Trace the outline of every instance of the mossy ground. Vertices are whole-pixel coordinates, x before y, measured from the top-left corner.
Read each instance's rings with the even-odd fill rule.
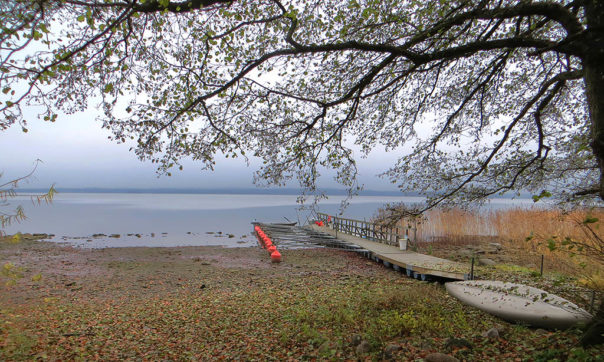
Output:
[[[542,360],[557,359],[596,360],[602,357],[602,348],[583,349],[576,345],[580,330],[545,332],[504,322],[482,312],[465,306],[448,295],[440,284],[417,281],[349,252],[325,249],[283,250],[284,262],[272,265],[266,252],[255,248],[219,248],[215,247],[76,249],[48,243],[27,240],[20,243],[0,242],[0,259],[3,264],[10,262],[18,269],[20,277],[13,286],[0,285],[0,360],[50,359],[55,360],[141,360],[230,359],[263,360],[367,359],[378,360],[388,357],[400,360],[420,359],[433,352],[442,352],[467,360]],[[356,334],[371,345],[367,353],[359,354],[351,343]],[[504,329],[500,338],[486,339],[480,333],[498,325]],[[447,347],[448,338],[464,338],[473,348]],[[401,348],[387,356],[383,349],[391,343]]]

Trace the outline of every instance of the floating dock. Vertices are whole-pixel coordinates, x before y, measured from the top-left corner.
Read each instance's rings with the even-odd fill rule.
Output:
[[[254,223],[261,226],[264,231],[277,243],[289,244],[293,246],[313,244],[329,247],[351,250],[403,273],[410,277],[422,280],[469,280],[470,265],[456,262],[407,250],[401,250],[397,247],[336,231],[326,226],[308,225],[303,227],[286,224]]]
[[[351,250],[361,252],[366,251],[362,247],[346,241],[338,239],[330,234],[314,230],[308,227],[301,227],[293,224],[277,223],[265,223],[255,222],[251,224],[260,226],[271,239],[278,244],[286,245],[290,247],[306,247],[310,244],[321,246]]]

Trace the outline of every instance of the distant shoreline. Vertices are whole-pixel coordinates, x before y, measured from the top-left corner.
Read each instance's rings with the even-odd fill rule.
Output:
[[[242,195],[300,195],[302,190],[289,188],[272,188],[268,189],[260,188],[214,188],[210,189],[194,188],[152,188],[146,189],[140,188],[57,188],[57,192],[62,193],[114,193],[137,194],[219,194]],[[356,196],[387,196],[410,197],[424,197],[417,192],[405,192],[378,190],[362,190]],[[28,196],[27,193],[45,193],[49,189],[39,188],[24,188],[18,190],[17,196]],[[515,195],[506,195],[493,197],[490,199],[531,199],[531,193],[521,193],[519,196]],[[348,195],[348,191],[341,189],[328,189],[321,190],[325,195],[332,196],[343,196]]]
[[[148,193],[157,194],[248,194],[273,195],[300,195],[302,190],[290,188],[271,188],[269,189],[261,188],[169,188],[75,188],[56,188],[59,193],[113,193],[144,194]],[[362,190],[358,196],[420,196],[419,193],[403,193],[396,191],[368,190]],[[328,195],[348,195],[347,191],[342,189],[323,189],[322,191]],[[21,188],[19,193],[45,192],[49,189],[37,188]]]

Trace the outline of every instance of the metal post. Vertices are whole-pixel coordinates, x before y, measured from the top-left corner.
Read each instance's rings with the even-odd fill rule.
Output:
[[[590,304],[590,313],[593,314],[594,308],[595,298],[595,294],[596,294],[595,290],[592,290],[592,294]]]
[[[472,256],[471,263],[470,280],[474,280],[474,268],[475,258],[473,257]]]
[[[540,275],[543,276],[544,259],[544,256],[542,253],[541,258],[541,260]]]
[[[418,219],[414,218],[414,238],[413,242],[416,243],[417,243],[417,220]]]
[[[337,217],[334,216],[335,235],[336,239],[338,235],[339,224],[339,221]]]

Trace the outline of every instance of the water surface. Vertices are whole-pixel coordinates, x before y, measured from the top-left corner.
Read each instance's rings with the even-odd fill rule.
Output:
[[[294,221],[305,225],[312,216],[312,211],[300,209],[296,195],[162,194],[95,193],[58,193],[52,204],[34,205],[28,196],[20,196],[10,201],[12,205],[23,205],[28,220],[8,227],[5,232],[10,234],[18,232],[55,234],[51,241],[64,242],[84,247],[181,246],[223,245],[231,247],[256,245],[256,240],[251,234],[253,221],[270,222],[281,222]],[[422,202],[422,197],[369,196],[356,196],[344,211],[344,217],[363,220],[371,218],[385,203],[404,202],[408,204]],[[344,196],[331,196],[316,206],[316,211],[338,215]],[[513,205],[525,205],[529,200],[500,199],[491,201],[491,207],[507,207]],[[94,237],[95,233],[106,235]],[[120,238],[107,237],[112,234]]]

